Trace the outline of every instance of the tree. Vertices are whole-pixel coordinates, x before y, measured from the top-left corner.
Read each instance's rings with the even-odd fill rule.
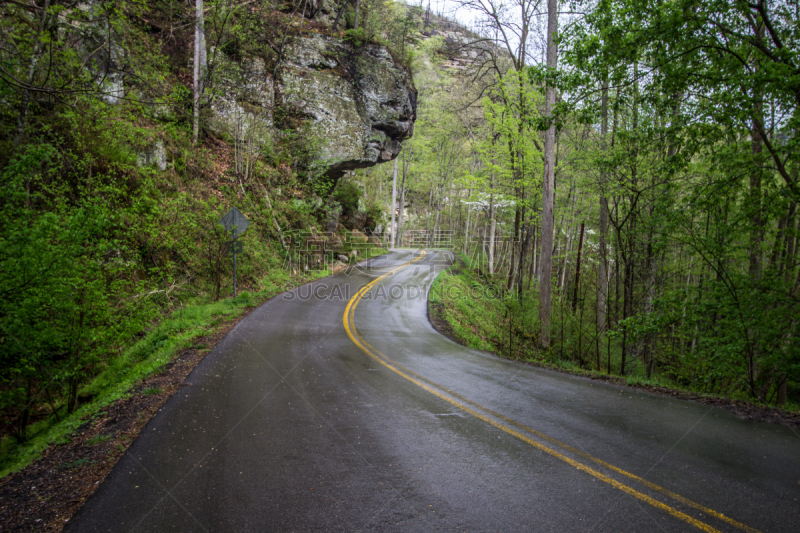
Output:
[[[205,76],[205,72],[207,68],[206,55],[206,48],[204,22],[204,4],[203,0],[195,0],[195,21],[194,44],[193,97],[193,118],[192,141],[196,145],[198,139],[200,123],[200,110],[204,88]]]
[[[544,174],[542,186],[542,226],[539,299],[540,343],[543,348],[548,348],[550,344],[551,280],[552,276],[552,261],[554,230],[555,144],[555,125],[553,111],[555,104],[556,89],[552,81],[548,81],[546,89],[544,117],[550,122],[545,134],[544,147]],[[557,65],[557,29],[558,25],[557,0],[548,0],[547,49],[547,66],[549,77],[554,75]]]
[[[390,220],[390,229],[391,233],[390,248],[394,250],[396,243],[397,232],[395,224],[397,197],[397,176],[398,162],[396,157],[393,163],[392,188],[392,196]]]

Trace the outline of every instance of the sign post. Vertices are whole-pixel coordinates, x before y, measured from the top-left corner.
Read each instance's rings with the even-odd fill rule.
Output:
[[[244,216],[236,207],[232,207],[222,218],[219,222],[225,229],[226,233],[232,234],[232,240],[227,243],[228,251],[233,254],[233,287],[234,299],[237,295],[236,284],[236,254],[243,252],[243,243],[237,242],[237,238],[242,235],[249,226],[249,222]]]

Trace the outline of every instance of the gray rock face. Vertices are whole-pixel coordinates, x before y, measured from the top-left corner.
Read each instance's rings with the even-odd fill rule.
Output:
[[[265,67],[263,59],[252,58],[239,62],[227,61],[218,67],[218,92],[211,101],[211,113],[207,127],[214,133],[226,135],[238,142],[253,140],[263,142],[267,140],[272,126],[272,111],[274,103],[274,90],[271,76]]]
[[[294,40],[286,56],[286,62],[279,72],[275,92],[276,105],[284,106],[283,111],[304,115],[313,120],[323,137],[322,155],[328,168],[327,175],[338,178],[347,170],[367,167],[396,158],[401,148],[400,141],[412,137],[417,93],[408,71],[393,58],[383,45],[369,44],[359,48],[334,38],[318,34]]]
[[[245,64],[230,69],[230,90],[224,89],[212,104],[212,114],[208,126],[213,132],[237,139],[254,128],[255,122],[272,131],[296,127],[299,122],[310,121],[319,138],[319,152],[328,177],[339,178],[348,170],[363,168],[394,159],[400,153],[401,141],[411,137],[415,118],[417,93],[408,70],[395,60],[383,45],[367,44],[361,47],[321,34],[310,34],[302,37],[295,37],[284,54],[284,61],[273,80],[258,59],[245,60]],[[261,132],[256,137],[266,139],[270,134]],[[320,6],[321,14],[327,4]]]
[[[345,171],[372,166],[396,158],[401,149],[401,141],[411,137],[416,116],[417,93],[409,71],[393,57],[385,46],[372,43],[358,46],[335,37],[307,31],[303,35],[291,37],[280,68],[274,71],[259,57],[229,57],[223,52],[217,53],[210,44],[209,57],[215,57],[213,84],[204,96],[211,112],[205,117],[203,127],[217,136],[236,144],[239,150],[254,154],[281,135],[283,129],[297,127],[299,123],[310,122],[318,136],[319,156],[328,176],[338,179]],[[117,42],[114,32],[109,54],[103,51],[87,66],[95,72],[98,82],[103,79],[106,102],[115,104],[125,93],[124,77],[116,62],[128,54]],[[337,0],[309,0],[295,4],[299,0],[290,0],[285,7],[291,11],[298,7],[316,24],[333,25],[340,4]],[[78,4],[76,9],[85,13],[86,21],[81,22],[92,50],[107,37],[105,26],[99,24],[100,1],[88,0]],[[138,164],[166,168],[167,162],[163,145],[156,145],[138,155]],[[154,118],[168,114],[167,105],[155,104],[150,107]]]
[[[309,17],[331,27],[335,20],[339,6],[336,0],[308,0]]]
[[[153,144],[147,146],[144,150],[137,152],[137,166],[142,167],[146,167],[152,165],[162,171],[166,170],[168,163],[166,151],[163,142],[160,140],[156,140]]]

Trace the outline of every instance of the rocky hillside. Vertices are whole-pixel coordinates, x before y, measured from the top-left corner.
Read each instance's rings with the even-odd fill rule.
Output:
[[[315,163],[325,167],[327,176],[338,178],[347,170],[367,167],[396,158],[400,150],[400,142],[412,136],[415,116],[417,94],[409,71],[392,54],[386,45],[374,43],[358,43],[330,34],[331,27],[321,25],[330,19],[330,13],[321,11],[312,18],[307,30],[298,32],[285,47],[281,63],[270,73],[259,57],[235,58],[236,74],[222,77],[217,81],[222,92],[212,100],[208,127],[216,136],[234,138],[248,134],[247,128],[262,122],[273,134],[286,129],[296,129],[302,124],[308,124],[320,137],[320,159]]]

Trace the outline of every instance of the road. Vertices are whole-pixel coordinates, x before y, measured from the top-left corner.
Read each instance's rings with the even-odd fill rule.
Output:
[[[457,345],[434,331],[427,320],[425,291],[449,259],[447,253],[398,251],[348,273],[333,276],[273,298],[240,322],[193,371],[183,388],[164,405],[69,526],[68,532],[109,531],[690,531],[800,531],[800,436],[789,427],[743,421],[723,410],[539,369]]]

